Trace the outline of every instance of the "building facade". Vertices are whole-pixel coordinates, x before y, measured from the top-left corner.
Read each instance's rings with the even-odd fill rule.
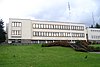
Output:
[[[96,28],[87,28],[87,39],[91,42],[95,42],[93,41],[98,42],[100,43],[100,29]]]
[[[52,21],[41,21],[37,20],[23,19],[11,18],[9,19],[8,34],[8,43],[47,43],[56,41],[65,40],[73,41],[80,40],[86,40],[86,35],[85,24],[81,23],[64,22]]]

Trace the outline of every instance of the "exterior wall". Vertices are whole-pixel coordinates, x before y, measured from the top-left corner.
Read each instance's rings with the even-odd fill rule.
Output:
[[[8,39],[31,39],[31,26],[32,28],[31,24],[32,25],[30,20],[24,19],[15,19],[11,18],[10,17],[9,22],[8,34],[8,36],[9,34]],[[14,35],[10,34],[12,33],[12,30],[20,30],[21,31],[21,35]],[[21,22],[21,26],[19,27],[14,27],[12,26],[12,22]]]
[[[32,31],[39,32],[60,32],[58,33],[62,32],[61,33],[63,32],[68,33],[69,31],[70,35],[69,33],[69,37],[65,36],[33,36],[32,39],[35,40],[86,40],[86,31],[85,33],[86,29],[85,31],[85,25],[84,24],[74,23],[60,22],[48,22],[44,21],[46,22],[36,21],[31,22],[34,24],[40,24],[53,25],[69,25],[70,27],[73,26],[83,26],[84,28],[84,30],[72,30],[68,29],[70,30],[62,29],[55,29],[41,28],[35,28],[33,27]],[[84,33],[84,37],[72,37],[72,33]]]
[[[89,41],[99,41],[100,43],[100,36],[99,32],[100,34],[100,29],[94,28],[87,28],[87,32],[88,36],[87,36]]]
[[[53,42],[57,40],[86,40],[86,32],[85,25],[81,23],[64,22],[50,21],[40,21],[36,20],[24,19],[10,18],[9,20],[8,35],[8,43],[11,43],[15,41],[15,42],[28,43],[42,43]]]

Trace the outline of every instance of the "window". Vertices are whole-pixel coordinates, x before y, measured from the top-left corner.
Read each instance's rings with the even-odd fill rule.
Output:
[[[53,25],[52,24],[50,28],[53,29]]]
[[[73,26],[71,26],[71,30],[73,30]]]
[[[12,27],[21,27],[22,25],[22,23],[20,22],[12,22]]]
[[[19,35],[21,35],[21,30],[18,30],[17,33]]]
[[[51,36],[51,32],[47,33],[50,35],[48,36]]]
[[[12,30],[11,35],[21,35],[21,30]]]
[[[48,29],[48,24],[46,24],[46,29]]]
[[[59,26],[57,24],[56,28],[59,29]]]
[[[67,30],[70,30],[70,26],[68,24],[67,26]]]
[[[69,31],[67,34],[66,32],[66,36],[69,37],[70,35]]]
[[[13,28],[15,25],[15,23],[13,21],[12,24]]]
[[[100,36],[94,35],[92,35],[91,38],[94,39],[100,39]]]
[[[15,35],[15,30],[12,30],[12,33],[10,34]]]
[[[33,36],[35,36],[35,32],[33,32]]]
[[[33,28],[35,28],[35,25],[37,24],[33,24]]]
[[[41,24],[41,28],[43,28],[43,24]]]
[[[85,34],[83,33],[72,33],[72,37],[85,37]]]
[[[62,32],[60,32],[60,36],[64,36],[64,33]]]
[[[46,25],[42,24],[43,25],[43,29],[46,27],[44,26]]]
[[[40,28],[40,24],[38,24],[38,28]]]
[[[39,32],[39,36],[42,36],[42,32]]]
[[[35,36],[39,36],[39,32],[35,32]]]
[[[35,28],[38,28],[38,24],[37,25],[36,23]]]
[[[68,32],[43,32],[33,31],[33,36],[42,36],[43,37],[47,36],[51,37],[55,36],[53,37],[61,37],[62,36],[63,37],[70,36],[70,33]]]
[[[55,25],[55,29],[57,29],[57,25]]]

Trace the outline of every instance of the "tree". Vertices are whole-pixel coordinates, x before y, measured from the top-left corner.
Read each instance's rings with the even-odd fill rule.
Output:
[[[90,28],[100,28],[100,24],[96,23],[95,25],[91,25]]]
[[[91,25],[90,28],[93,28],[93,25]]]
[[[6,38],[5,34],[6,34],[4,30],[4,23],[2,19],[0,19],[0,43],[5,42]]]
[[[97,23],[96,22],[95,28],[100,28],[100,25]]]

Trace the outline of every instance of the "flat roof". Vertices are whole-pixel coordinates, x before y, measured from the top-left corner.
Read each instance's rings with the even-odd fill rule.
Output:
[[[88,28],[86,29],[95,30],[100,30],[100,28]]]
[[[41,20],[33,19],[35,20],[28,19],[16,18],[9,18],[10,21],[10,19],[13,20],[27,20],[39,22],[51,22],[55,23],[53,22],[61,23],[65,23],[78,24],[85,24],[80,22],[81,23],[77,22],[69,21],[55,21],[45,20]]]

